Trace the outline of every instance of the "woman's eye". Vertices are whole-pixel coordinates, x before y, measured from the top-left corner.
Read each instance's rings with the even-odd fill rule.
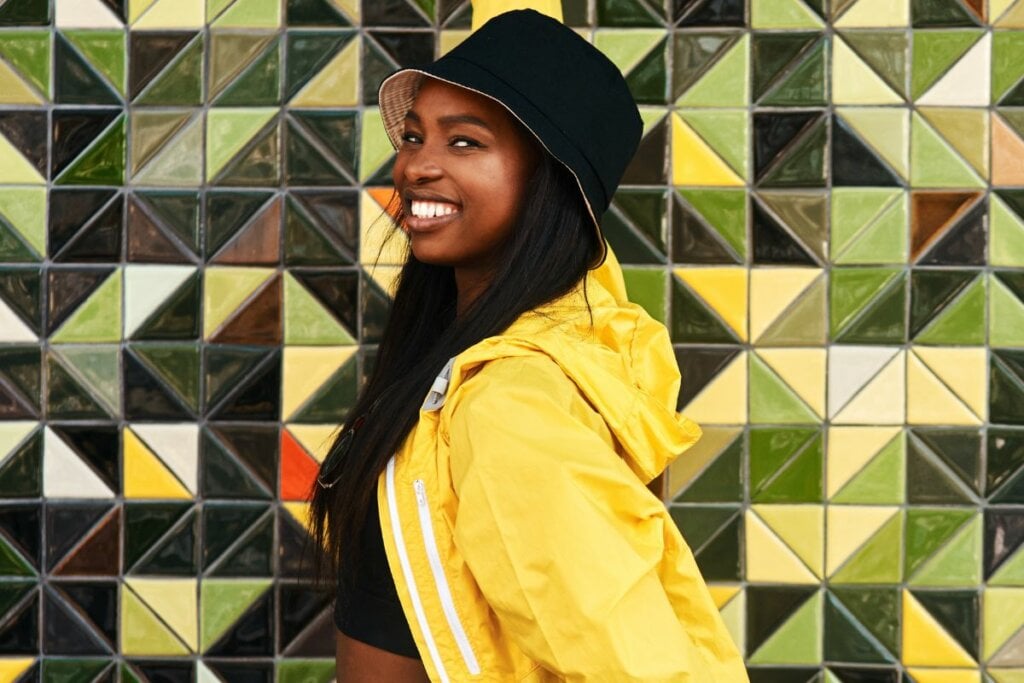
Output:
[[[418,135],[414,133],[406,132],[401,137],[401,141],[411,143],[417,143],[421,141]]]
[[[462,148],[477,147],[481,146],[476,141],[471,139],[462,137],[452,139],[451,144],[453,147]]]

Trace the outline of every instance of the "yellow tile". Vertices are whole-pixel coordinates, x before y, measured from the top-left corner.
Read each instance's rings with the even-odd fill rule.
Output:
[[[205,24],[205,0],[156,0],[133,22],[132,28],[136,30],[165,29],[202,29]]]
[[[19,680],[23,673],[29,669],[35,662],[35,659],[31,657],[17,657],[15,658],[5,657],[0,659],[0,680],[4,683],[13,683]]]
[[[155,0],[128,0],[128,23],[133,24],[157,1]]]
[[[982,347],[921,347],[914,348],[915,353],[929,368],[932,372],[955,392],[956,396],[960,398],[980,421],[987,417],[988,397],[987,393],[988,381],[986,349]]]
[[[191,650],[196,651],[198,647],[197,608],[198,603],[197,580],[193,578],[143,578],[126,578],[126,583],[188,646]]]
[[[365,189],[361,194],[360,207],[360,264],[385,266],[404,264],[408,250],[408,241],[402,231],[395,228],[385,209],[389,193],[377,192],[377,198]]]
[[[674,270],[674,274],[693,289],[736,333],[742,342],[748,339],[747,319],[748,307],[748,293],[749,271],[742,267],[723,267],[719,268],[680,268]]]
[[[0,104],[15,104],[44,105],[44,100],[16,71],[0,61]]]
[[[341,425],[328,424],[324,425],[319,424],[313,425],[291,423],[287,427],[288,431],[293,435],[302,446],[320,462],[325,458]],[[692,447],[688,453],[693,450]]]
[[[900,351],[878,374],[851,399],[833,419],[833,423],[842,424],[903,424],[906,412],[905,379],[905,352]]]
[[[281,408],[283,419],[288,420],[295,411],[341,367],[357,350],[356,346],[334,347],[308,347],[290,346],[283,349],[283,371],[282,404]]]
[[[742,587],[735,584],[709,584],[708,588],[716,607],[720,610],[724,608],[729,602],[741,592]]]
[[[823,577],[824,551],[824,507],[820,505],[786,505],[755,505],[751,508],[769,527],[803,562],[819,578]]]
[[[990,155],[991,123],[997,122],[997,117],[991,116],[987,109],[958,107],[919,107],[918,112],[941,134],[943,139],[966,159],[978,174],[984,178],[988,177],[990,165]]]
[[[706,386],[682,409],[686,415],[699,423],[718,424],[742,424],[747,422],[747,382],[746,352],[741,353]]]
[[[881,104],[901,104],[905,101],[869,66],[848,46],[837,34],[833,41],[832,88],[834,104],[854,104],[858,105]]]
[[[306,502],[296,502],[282,502],[281,505],[291,516],[291,517],[308,531],[311,525],[310,520],[310,505]]]
[[[121,636],[121,652],[126,655],[159,656],[186,656],[190,654],[189,648],[156,615],[127,585],[122,585],[121,590],[120,624]]]
[[[819,580],[785,543],[781,541],[754,511],[747,510],[745,516],[746,574],[747,581],[755,582],[818,585]]]
[[[746,643],[745,639],[746,631],[746,593],[741,591],[738,595],[727,604],[720,609],[720,614],[732,639],[740,652],[746,651]]]
[[[35,168],[4,136],[0,133],[0,184],[21,185],[25,184],[36,185],[44,185],[46,181]],[[0,85],[11,86],[5,82],[0,77]]]
[[[988,675],[997,683],[1024,683],[1024,668],[996,668],[990,665],[987,670]]]
[[[301,107],[333,107],[358,105],[360,96],[359,85],[361,38],[357,35],[324,66],[290,101],[290,106]]]
[[[994,26],[1003,29],[1013,28],[1018,29],[1024,28],[1024,1],[1018,0],[1013,6],[999,16],[998,20],[994,22]],[[996,12],[990,9],[990,17],[997,16]],[[989,0],[994,4],[998,0]]]
[[[834,24],[837,28],[905,28],[910,22],[910,0],[859,0],[836,20]]]
[[[894,107],[857,107],[839,107],[838,112],[871,147],[900,174],[903,179],[909,179],[909,155],[910,113],[909,109]]]
[[[1024,6],[1019,0],[989,0],[989,4],[988,15],[989,19],[994,25],[998,25],[1004,13],[1013,5]]]
[[[975,669],[949,669],[927,668],[909,668],[907,673],[910,673],[916,683],[981,683],[981,673]]]
[[[886,445],[901,432],[899,427],[854,427],[834,426],[829,428],[827,441],[826,494],[829,499],[833,496],[846,484]]]
[[[907,376],[907,393],[908,397],[907,420],[910,424],[952,425],[967,425],[982,423],[949,388],[935,376],[916,354],[910,354]]]
[[[770,368],[774,370],[819,417],[825,418],[826,373],[827,353],[824,348],[786,348],[784,349],[757,349],[757,355],[763,359]]]
[[[750,336],[756,342],[778,318],[818,277],[822,271],[814,268],[753,268],[750,272]]]
[[[188,490],[149,448],[141,440],[130,428],[124,428],[123,435],[124,497],[131,499],[144,499],[151,498],[192,500],[192,495]]]
[[[203,330],[204,338],[210,338],[221,325],[263,284],[275,274],[275,270],[270,268],[212,266],[205,268],[203,276],[203,286],[204,298],[203,305],[204,317]]]
[[[997,653],[1024,625],[1024,588],[1012,588],[990,587],[985,590],[983,597],[983,616],[982,640],[983,646],[982,657],[987,660]]]
[[[672,176],[674,185],[691,186],[728,186],[739,187],[745,185],[744,180],[737,175],[728,165],[700,136],[677,115],[672,115]]]
[[[851,555],[874,535],[882,526],[899,513],[899,508],[890,506],[863,506],[829,505],[827,511],[826,574],[833,575]]]
[[[913,596],[909,590],[903,589],[902,651],[902,662],[909,666],[948,667],[976,667],[977,664],[955,639],[947,633]]]

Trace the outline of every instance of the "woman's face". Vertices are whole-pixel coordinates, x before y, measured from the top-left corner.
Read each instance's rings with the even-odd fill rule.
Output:
[[[402,199],[405,218],[404,227],[411,240],[411,249],[418,260],[429,264],[451,266],[459,270],[493,273],[503,244],[510,235],[539,153],[536,142],[505,108],[483,95],[430,78],[425,78],[405,122],[404,133],[393,170],[394,185]]]

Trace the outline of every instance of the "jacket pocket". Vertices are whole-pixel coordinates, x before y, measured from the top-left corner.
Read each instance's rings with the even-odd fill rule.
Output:
[[[440,556],[434,533],[425,483],[418,478],[414,484],[419,520],[424,543],[439,599],[450,629],[466,666],[471,675],[479,675],[481,671],[477,658],[457,612],[451,591]]]

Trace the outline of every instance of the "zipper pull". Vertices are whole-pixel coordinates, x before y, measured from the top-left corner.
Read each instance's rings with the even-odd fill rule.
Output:
[[[425,486],[422,480],[418,479],[414,481],[414,487],[418,505],[425,508],[427,504]]]

